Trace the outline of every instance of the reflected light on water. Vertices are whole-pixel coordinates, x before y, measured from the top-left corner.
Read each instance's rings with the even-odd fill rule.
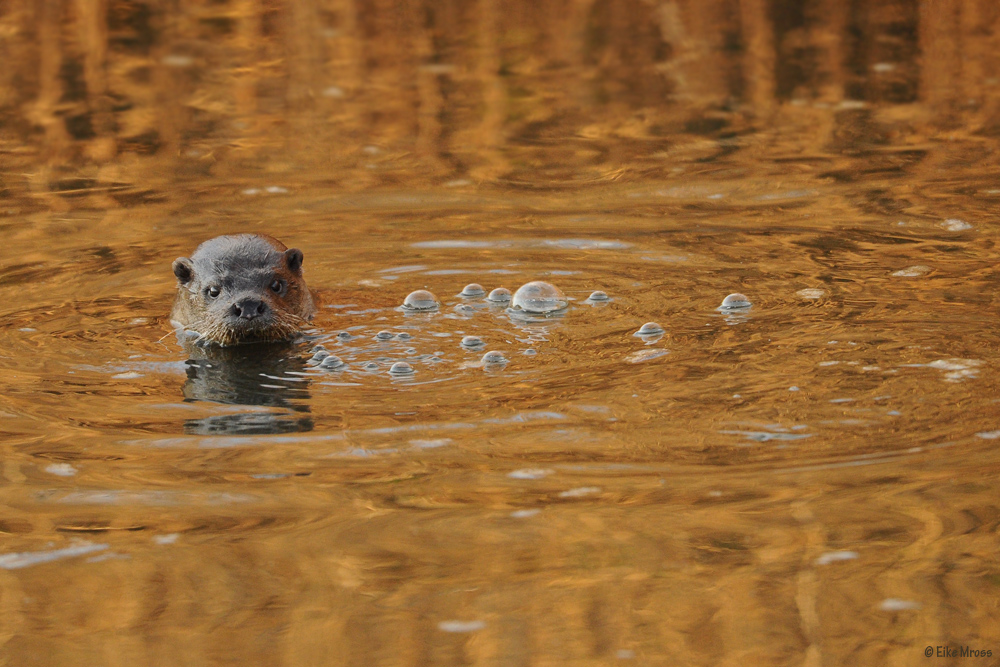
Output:
[[[929,645],[1000,649],[995,603],[1000,591],[996,499],[999,494],[996,326],[1000,15],[988,0],[887,0],[879,3],[784,0],[610,0],[386,2],[323,0],[181,2],[0,2],[0,227],[0,331],[5,390],[0,397],[0,654],[11,664],[607,664],[913,664]],[[287,345],[204,348],[171,332],[172,263],[213,235],[264,232],[302,250],[319,311],[300,339]]]

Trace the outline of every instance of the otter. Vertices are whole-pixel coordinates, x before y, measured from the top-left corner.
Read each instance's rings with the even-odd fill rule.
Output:
[[[293,338],[315,314],[313,298],[304,280],[302,270],[303,252],[295,248],[290,249],[273,237],[256,234],[236,234],[216,237],[200,244],[190,258],[180,257],[173,262],[173,271],[178,281],[177,295],[171,314],[171,322],[177,329],[187,329],[199,335],[195,342],[228,346],[246,343],[287,341]]]

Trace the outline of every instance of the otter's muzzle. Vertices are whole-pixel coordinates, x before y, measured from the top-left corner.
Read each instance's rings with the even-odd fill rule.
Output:
[[[259,299],[247,297],[236,301],[232,306],[230,311],[232,315],[241,319],[250,320],[254,319],[266,313],[267,307],[265,303]]]

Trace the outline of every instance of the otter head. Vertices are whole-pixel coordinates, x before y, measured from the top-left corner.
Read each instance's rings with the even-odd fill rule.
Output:
[[[201,244],[190,258],[182,257],[173,262],[173,271],[178,281],[178,292],[172,315],[175,324],[197,332],[200,341],[228,345],[243,343],[283,341],[291,339],[314,314],[312,298],[302,275],[303,253],[297,249],[289,249],[275,239],[261,235],[241,234],[214,238]]]

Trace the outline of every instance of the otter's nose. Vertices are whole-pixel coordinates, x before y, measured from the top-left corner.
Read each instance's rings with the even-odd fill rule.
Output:
[[[266,310],[266,306],[262,300],[251,298],[244,298],[233,304],[231,311],[233,315],[242,319],[253,319],[263,314]]]

